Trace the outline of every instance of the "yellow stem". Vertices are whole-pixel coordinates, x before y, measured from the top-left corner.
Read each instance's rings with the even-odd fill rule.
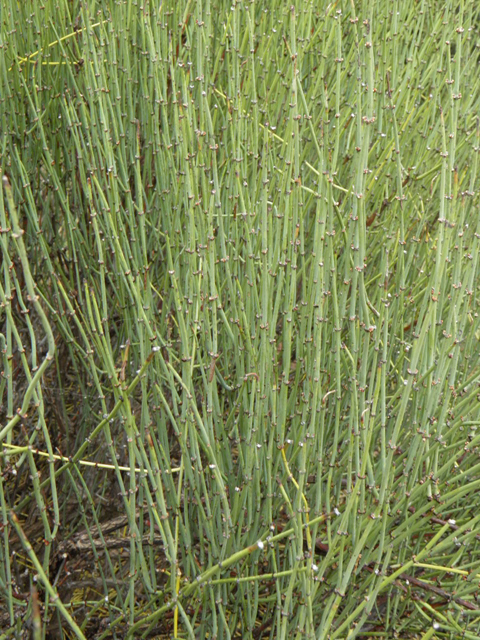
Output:
[[[283,447],[281,451],[284,464],[289,478],[293,483],[297,490],[300,490],[298,483],[291,472],[288,463],[285,452],[285,447]],[[305,516],[307,525],[309,524],[309,512],[310,508],[303,492],[301,494],[305,507]],[[306,526],[306,531],[307,543],[310,552],[312,550],[310,529]]]
[[[37,450],[30,446],[18,446],[4,442],[2,443],[3,447],[11,450],[12,451],[0,453],[0,455],[13,455],[23,453],[29,450],[35,455],[50,458],[64,462],[70,462],[70,459],[67,457],[53,454],[52,456],[47,452]],[[131,468],[122,466],[115,467],[115,465],[85,460],[78,460],[77,463],[86,466],[90,466],[103,469],[114,470],[118,468],[121,471],[131,472]],[[181,468],[174,468],[170,471],[173,473],[179,472]],[[141,469],[135,467],[135,472],[140,473]]]

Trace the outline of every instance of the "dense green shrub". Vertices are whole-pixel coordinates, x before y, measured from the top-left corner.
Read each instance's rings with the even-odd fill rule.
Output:
[[[479,148],[479,5],[471,1],[294,2],[213,1],[1,0],[0,91],[2,197],[0,201],[2,264],[0,281],[1,399],[0,504],[3,528],[0,550],[1,638],[141,638],[479,638],[480,522],[480,434],[479,205],[477,164]]]

